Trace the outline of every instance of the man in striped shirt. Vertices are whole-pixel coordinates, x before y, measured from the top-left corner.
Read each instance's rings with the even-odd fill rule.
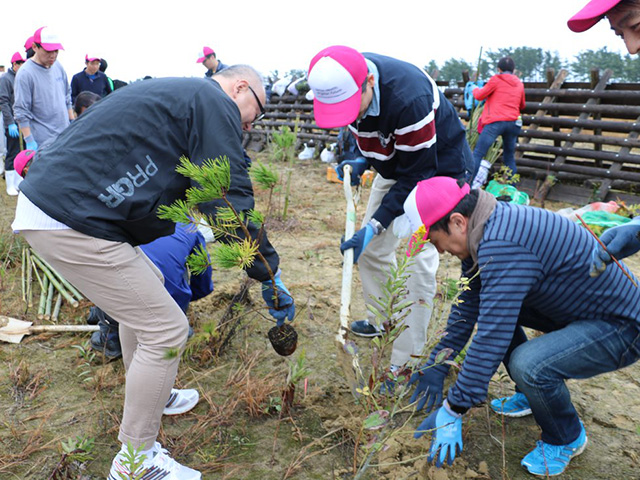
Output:
[[[521,464],[535,475],[556,475],[562,473],[572,458],[582,452],[587,442],[586,432],[571,401],[565,380],[571,378],[587,378],[628,366],[640,358],[640,292],[616,265],[608,265],[600,277],[589,277],[591,254],[595,241],[585,229],[558,215],[541,209],[501,203],[482,190],[469,190],[469,186],[446,177],[435,177],[418,183],[405,202],[405,211],[415,232],[412,241],[427,239],[441,252],[449,252],[462,260],[463,276],[470,278],[469,289],[460,294],[460,303],[452,308],[447,325],[447,334],[433,350],[427,363],[410,380],[418,383],[415,396],[425,395],[433,405],[437,403],[448,368],[437,354],[445,349],[453,355],[463,349],[477,327],[456,382],[449,390],[443,404],[420,425],[416,437],[434,428],[430,457],[437,457],[438,466],[447,460],[452,463],[458,449],[462,450],[461,419],[466,410],[486,400],[489,381],[502,361],[516,385],[516,395],[492,401],[493,410],[506,415],[519,416],[532,412],[543,433],[535,449],[525,456]],[[545,333],[534,339],[528,340],[522,327],[528,327]]]
[[[311,61],[308,77],[309,84],[314,94],[314,114],[317,125],[323,128],[347,127],[355,138],[362,157],[342,162],[337,169],[341,179],[343,166],[349,163],[353,168],[352,183],[356,184],[366,168],[373,167],[378,174],[373,183],[361,230],[341,245],[341,251],[354,248],[354,263],[358,261],[365,302],[375,308],[377,298],[383,297],[382,287],[390,271],[396,264],[396,250],[400,241],[389,228],[396,217],[402,215],[402,203],[418,181],[438,175],[465,179],[467,167],[471,168],[472,156],[465,138],[465,131],[453,106],[438,89],[435,82],[420,68],[396,59],[372,53],[361,53],[346,46],[332,46],[321,51]],[[396,372],[415,355],[420,355],[424,347],[436,285],[435,274],[438,267],[438,254],[430,245],[415,260],[407,285],[409,292],[407,299],[414,304],[404,322],[407,327],[394,342],[391,357],[391,370]],[[369,319],[353,322],[350,329],[355,333],[366,336],[380,335],[380,326],[374,324],[375,316],[369,311]]]

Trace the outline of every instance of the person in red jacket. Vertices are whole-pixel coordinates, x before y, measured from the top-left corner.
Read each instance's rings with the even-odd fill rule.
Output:
[[[512,58],[504,57],[499,60],[497,67],[498,74],[494,75],[483,88],[477,87],[473,89],[473,97],[478,101],[486,100],[485,106],[480,119],[478,131],[480,135],[473,152],[474,168],[473,177],[477,174],[481,162],[490,147],[498,136],[502,136],[503,142],[503,163],[515,174],[517,170],[515,160],[515,148],[522,124],[519,113],[525,108],[525,96],[523,82],[514,74],[515,64]]]

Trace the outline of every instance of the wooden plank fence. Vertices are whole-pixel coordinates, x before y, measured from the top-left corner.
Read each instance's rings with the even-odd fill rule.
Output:
[[[523,113],[523,126],[516,150],[516,160],[522,179],[521,188],[532,193],[548,175],[553,175],[558,181],[546,198],[580,204],[595,200],[605,201],[621,199],[631,203],[640,203],[640,84],[621,84],[611,83],[612,72],[593,70],[589,82],[566,82],[567,72],[562,70],[556,75],[550,70],[546,82],[525,82],[526,107]],[[298,124],[298,147],[313,140],[317,146],[317,153],[325,144],[336,141],[338,130],[322,130],[314,124],[312,103],[303,97],[286,93],[282,97],[275,95],[265,107],[268,114],[244,137],[245,147],[258,152],[267,146],[269,135],[286,125],[292,129]],[[464,107],[463,90],[469,74],[463,71],[463,81],[454,86],[438,81],[439,87],[456,108],[464,124],[469,117]]]

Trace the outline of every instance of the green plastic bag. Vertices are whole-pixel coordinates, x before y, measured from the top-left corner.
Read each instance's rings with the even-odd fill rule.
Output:
[[[509,196],[511,199],[510,203],[513,203],[521,205],[529,205],[530,199],[528,194],[524,192],[517,190],[514,186],[500,183],[494,180],[491,180],[484,190],[492,194],[496,197]]]
[[[630,218],[618,215],[617,214],[604,211],[590,211],[582,213],[581,217],[589,226],[600,226],[606,228],[608,228],[625,224],[631,221]]]

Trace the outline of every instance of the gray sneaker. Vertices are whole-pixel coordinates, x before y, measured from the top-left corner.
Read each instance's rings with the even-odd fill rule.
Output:
[[[367,320],[359,320],[351,323],[350,328],[351,332],[358,336],[367,337],[371,338],[374,337],[382,336],[383,332],[377,326],[373,325]]]

